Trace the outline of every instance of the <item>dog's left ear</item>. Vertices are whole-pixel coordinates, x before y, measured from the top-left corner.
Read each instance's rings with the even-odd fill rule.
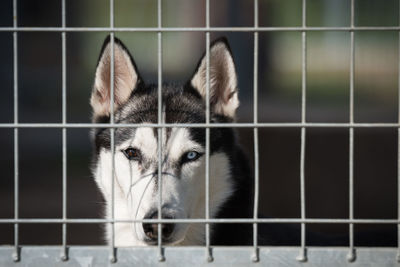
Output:
[[[142,81],[139,74],[133,59],[128,50],[118,38],[114,38],[114,110],[116,110],[122,105],[128,101],[133,91],[137,88],[139,83]],[[110,36],[108,36],[104,42],[96,70],[94,86],[90,101],[93,111],[95,117],[100,116],[109,116],[110,112],[110,97],[111,85],[110,81],[111,61],[111,47]]]
[[[214,41],[210,46],[209,78],[210,86],[209,97],[210,95],[210,105],[213,112],[233,118],[235,117],[235,111],[239,105],[237,85],[237,79],[235,67],[230,48],[226,38],[222,37]],[[198,65],[198,66],[193,76],[190,81],[191,85],[199,92],[204,100],[206,96],[206,55],[204,54]]]

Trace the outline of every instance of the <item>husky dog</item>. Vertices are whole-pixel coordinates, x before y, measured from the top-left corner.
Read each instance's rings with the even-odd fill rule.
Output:
[[[158,218],[158,189],[162,187],[162,218],[173,219],[205,218],[205,128],[196,128],[168,127],[162,130],[162,168],[161,187],[158,183],[158,132],[156,128],[140,127],[136,128],[115,128],[115,169],[112,175],[112,159],[109,129],[97,129],[92,132],[95,146],[93,172],[96,182],[106,202],[105,217],[112,218],[110,213],[112,180],[114,180],[114,218],[118,220],[134,220]],[[234,130],[230,128],[210,128],[210,150],[209,213],[211,218],[251,218],[253,213],[252,208],[252,175],[245,156],[238,144]],[[114,47],[114,113],[115,123],[158,123],[158,86],[145,84],[133,59],[128,50],[119,39],[115,38]],[[209,71],[210,83],[210,123],[229,123],[235,121],[235,112],[239,105],[236,70],[231,51],[226,38],[220,38],[211,43]],[[164,84],[162,88],[162,122],[170,124],[177,123],[206,123],[206,58],[204,54],[190,79],[180,86]],[[94,85],[90,101],[93,111],[93,122],[98,123],[110,122],[110,64],[111,44],[109,36],[103,44],[96,70]],[[115,222],[115,246],[153,245],[157,243],[158,233],[157,224]],[[200,245],[205,243],[205,225],[198,223],[187,224],[179,223],[162,224],[162,243],[169,245]],[[250,224],[211,224],[211,241],[213,245],[222,245],[250,244],[252,236]],[[111,226],[107,226],[106,239],[110,241]]]

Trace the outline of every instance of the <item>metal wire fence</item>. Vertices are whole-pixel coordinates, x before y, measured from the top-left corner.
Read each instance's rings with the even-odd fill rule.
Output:
[[[13,32],[14,104],[14,123],[0,123],[0,128],[14,128],[14,218],[0,219],[0,224],[14,224],[14,249],[0,247],[0,263],[9,263],[7,257],[17,262],[36,257],[40,252],[47,252],[51,260],[71,261],[74,256],[78,257],[82,253],[92,253],[93,257],[104,260],[107,253],[103,248],[90,247],[82,248],[69,247],[67,237],[67,225],[77,223],[97,223],[112,224],[126,222],[158,223],[158,232],[162,232],[161,223],[171,223],[171,219],[161,219],[162,189],[158,189],[158,219],[126,220],[114,220],[114,180],[112,180],[112,202],[110,206],[111,219],[72,219],[67,217],[67,130],[73,128],[109,128],[111,133],[111,152],[115,153],[115,144],[114,133],[116,128],[131,127],[149,127],[156,128],[158,132],[158,180],[161,187],[161,141],[162,131],[168,127],[189,127],[204,128],[206,133],[205,174],[206,202],[205,219],[172,219],[176,223],[203,223],[206,227],[205,248],[166,248],[162,246],[161,234],[158,235],[157,260],[152,259],[154,249],[134,248],[146,258],[148,263],[167,262],[176,263],[178,257],[190,261],[190,257],[197,260],[204,256],[201,251],[205,252],[205,263],[214,264],[233,265],[263,263],[282,265],[293,264],[293,254],[297,253],[296,261],[300,262],[322,264],[314,259],[326,258],[325,265],[345,264],[350,261],[357,265],[380,263],[391,265],[400,264],[400,193],[398,193],[398,219],[354,219],[354,175],[353,171],[354,151],[354,128],[398,128],[398,192],[400,192],[400,103],[398,113],[399,123],[355,123],[354,118],[354,94],[355,56],[354,33],[358,31],[390,31],[399,32],[399,52],[400,50],[400,26],[380,27],[355,27],[355,0],[351,0],[350,27],[307,27],[307,0],[302,0],[302,25],[298,27],[259,27],[259,17],[258,0],[254,0],[254,25],[250,27],[210,27],[210,0],[205,0],[206,10],[205,27],[181,27],[167,28],[162,26],[162,1],[158,0],[157,27],[114,27],[114,0],[110,0],[110,27],[66,27],[66,0],[61,0],[62,27],[18,27],[17,0],[13,0],[13,27],[0,27],[0,32]],[[111,47],[114,47],[114,33],[119,32],[157,32],[158,45],[158,124],[116,124],[114,118],[114,48],[111,49],[111,66],[110,77],[111,97],[110,102],[111,110],[110,123],[67,123],[67,71],[66,40],[68,32],[109,32],[111,37]],[[210,218],[209,203],[209,192],[210,128],[224,128],[222,127],[253,128],[254,144],[254,169],[255,173],[254,208],[253,218],[243,219],[220,219]],[[206,37],[206,64],[207,68],[206,81],[206,122],[198,124],[167,124],[162,121],[162,41],[164,32],[204,32]],[[62,44],[62,123],[19,123],[18,112],[18,32],[60,32]],[[350,36],[350,110],[348,123],[311,123],[306,121],[307,57],[307,33],[313,31],[334,31],[349,32]],[[253,105],[253,123],[210,123],[210,32],[252,32],[254,36]],[[305,166],[307,128],[344,128],[349,130],[349,210],[348,219],[312,219],[306,217]],[[258,84],[259,32],[300,32],[302,49],[301,122],[295,123],[261,123],[258,119]],[[19,217],[19,132],[20,128],[62,128],[62,219],[25,219]],[[278,128],[301,128],[300,165],[300,218],[258,218],[259,194],[259,152],[258,129],[267,127]],[[398,248],[378,249],[356,249],[354,245],[354,224],[398,224]],[[246,223],[253,224],[253,246],[250,250],[246,248],[213,248],[210,244],[210,223]],[[301,242],[299,248],[271,248],[259,247],[257,240],[259,223],[301,223]],[[324,248],[314,250],[306,247],[306,224],[349,224],[349,247],[344,249]],[[56,223],[62,225],[62,243],[60,248],[22,248],[19,243],[19,224]],[[111,231],[111,238],[108,255],[111,263],[138,263],[136,259],[129,258],[129,253],[134,250],[116,249],[114,241],[114,227],[110,227]],[[356,251],[361,255],[361,260],[357,260]],[[400,102],[400,72],[399,74],[399,104]],[[111,172],[114,173],[114,157]],[[218,253],[225,257],[222,261]],[[347,261],[342,258],[347,254]]]

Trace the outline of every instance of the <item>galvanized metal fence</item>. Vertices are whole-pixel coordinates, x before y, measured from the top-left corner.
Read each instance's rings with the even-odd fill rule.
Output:
[[[13,32],[14,92],[14,123],[0,123],[0,128],[14,128],[14,219],[0,219],[0,224],[14,224],[14,247],[0,247],[0,265],[37,266],[49,265],[82,266],[145,264],[174,266],[191,264],[198,265],[239,266],[261,264],[276,266],[302,265],[319,266],[342,266],[348,264],[354,266],[398,266],[400,262],[400,55],[399,59],[399,100],[398,123],[354,123],[354,101],[355,49],[354,32],[359,31],[390,31],[399,32],[399,52],[400,50],[400,26],[382,27],[355,27],[355,0],[351,0],[350,27],[307,27],[307,0],[302,0],[302,27],[260,27],[258,23],[259,17],[258,0],[254,0],[254,27],[210,27],[210,0],[205,0],[206,8],[206,27],[162,27],[162,1],[158,0],[157,27],[114,27],[114,0],[110,0],[110,27],[66,27],[66,0],[61,0],[62,27],[18,27],[17,0],[13,0],[13,27],[0,27],[0,32]],[[113,155],[115,149],[114,130],[122,127],[152,127],[158,130],[158,157],[161,158],[161,132],[168,127],[189,127],[204,128],[206,133],[206,202],[205,219],[172,219],[176,223],[205,223],[206,235],[205,247],[163,247],[159,233],[157,247],[133,248],[116,248],[114,241],[114,227],[111,227],[111,240],[108,251],[103,247],[68,247],[67,236],[67,224],[81,223],[80,224],[105,223],[113,225],[122,222],[158,223],[158,232],[162,232],[161,223],[171,222],[171,219],[161,219],[162,189],[158,190],[158,219],[128,220],[114,220],[114,190],[112,190],[111,219],[68,219],[67,214],[67,130],[73,128],[109,128],[111,133],[111,149]],[[111,37],[111,46],[114,46],[114,32],[156,32],[158,39],[158,124],[116,124],[114,120],[114,49],[111,49],[111,71],[110,75],[111,99],[111,116],[110,123],[67,123],[66,107],[67,77],[66,66],[66,40],[68,32],[109,32]],[[217,127],[252,128],[254,137],[255,180],[254,211],[253,218],[245,219],[210,219],[209,204],[209,180],[210,128]],[[354,219],[354,176],[353,172],[354,128],[398,128],[398,219]],[[162,40],[164,32],[204,32],[206,37],[206,64],[207,68],[206,81],[206,122],[197,124],[167,124],[162,121]],[[60,32],[62,44],[62,123],[19,123],[18,114],[18,32]],[[254,36],[254,54],[253,123],[210,123],[210,73],[210,32],[252,32]],[[311,123],[306,121],[307,55],[307,33],[313,31],[323,32],[327,31],[350,32],[350,114],[348,123]],[[305,202],[305,174],[306,136],[307,128],[344,128],[349,130],[349,219],[312,219],[306,217]],[[262,123],[258,121],[258,50],[259,32],[301,32],[302,55],[301,122],[295,123]],[[62,219],[29,219],[19,218],[19,128],[62,128]],[[267,127],[294,128],[301,128],[300,175],[300,196],[301,214],[300,218],[258,218],[259,194],[259,160],[258,129]],[[398,224],[398,248],[354,248],[354,224]],[[301,223],[301,243],[299,248],[277,247],[259,247],[257,241],[258,223]],[[306,248],[306,225],[314,223],[349,224],[349,246],[345,248]],[[210,223],[253,223],[253,247],[210,247]],[[62,224],[62,243],[60,247],[22,247],[19,243],[19,224],[52,223]],[[159,160],[158,178],[161,187],[161,160]],[[115,162],[113,158],[112,169],[113,174]]]

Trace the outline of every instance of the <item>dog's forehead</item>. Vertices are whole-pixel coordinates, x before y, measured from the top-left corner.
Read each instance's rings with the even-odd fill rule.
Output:
[[[130,99],[117,113],[117,121],[124,123],[141,123],[145,122],[152,123],[157,123],[159,118],[159,112],[162,112],[162,121],[166,123],[200,123],[205,121],[204,103],[201,99],[189,91],[185,90],[183,86],[163,86],[162,91],[162,108],[158,111],[159,102],[158,95],[158,91],[156,87],[151,87],[133,94]]]

